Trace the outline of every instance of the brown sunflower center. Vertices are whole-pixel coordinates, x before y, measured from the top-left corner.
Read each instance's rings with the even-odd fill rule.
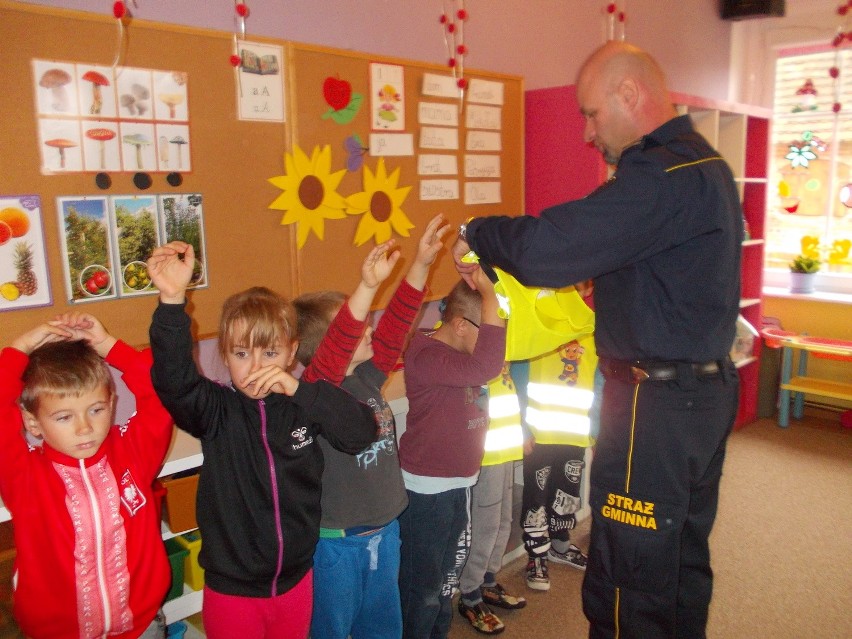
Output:
[[[392,202],[389,196],[383,191],[377,191],[372,196],[370,204],[370,211],[375,220],[379,222],[385,222],[390,218],[392,210]]]
[[[324,186],[321,180],[313,175],[308,175],[303,178],[299,186],[298,196],[301,203],[307,210],[314,210],[320,206],[323,200],[324,194]]]

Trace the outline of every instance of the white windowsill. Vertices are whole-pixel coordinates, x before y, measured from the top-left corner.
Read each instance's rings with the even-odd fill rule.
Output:
[[[835,303],[848,304],[852,304],[852,294],[822,292],[818,291],[808,294],[795,294],[790,292],[789,289],[778,287],[770,287],[768,286],[763,288],[763,293],[764,297],[782,298],[797,299],[807,301],[814,301]]]

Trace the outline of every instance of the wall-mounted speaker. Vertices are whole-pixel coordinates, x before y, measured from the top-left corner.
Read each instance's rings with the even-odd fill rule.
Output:
[[[770,17],[783,17],[785,14],[785,0],[721,0],[721,18],[727,20],[740,20],[749,18]]]

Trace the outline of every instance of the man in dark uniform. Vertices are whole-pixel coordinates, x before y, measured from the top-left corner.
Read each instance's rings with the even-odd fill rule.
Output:
[[[733,425],[737,408],[738,376],[728,356],[734,337],[740,291],[740,252],[744,229],[738,194],[729,166],[694,129],[688,116],[676,116],[660,66],[645,52],[621,42],[609,42],[593,53],[580,70],[577,85],[578,101],[586,121],[585,135],[616,168],[613,178],[586,198],[550,207],[539,216],[476,218],[463,225],[453,252],[459,272],[467,278],[475,267],[460,261],[472,249],[482,262],[505,269],[527,285],[558,288],[594,277],[596,311],[596,346],[606,380],[599,437],[589,479],[593,517],[589,560],[583,587],[583,604],[593,638],[704,638],[712,585],[708,539],[715,517],[726,439]]]

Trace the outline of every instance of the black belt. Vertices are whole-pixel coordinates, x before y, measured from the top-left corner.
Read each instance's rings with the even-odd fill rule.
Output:
[[[601,369],[606,379],[612,379],[637,384],[647,380],[654,381],[667,381],[678,380],[682,373],[690,371],[696,378],[720,373],[721,369],[719,362],[715,361],[696,363],[669,361],[633,361],[601,359]]]

